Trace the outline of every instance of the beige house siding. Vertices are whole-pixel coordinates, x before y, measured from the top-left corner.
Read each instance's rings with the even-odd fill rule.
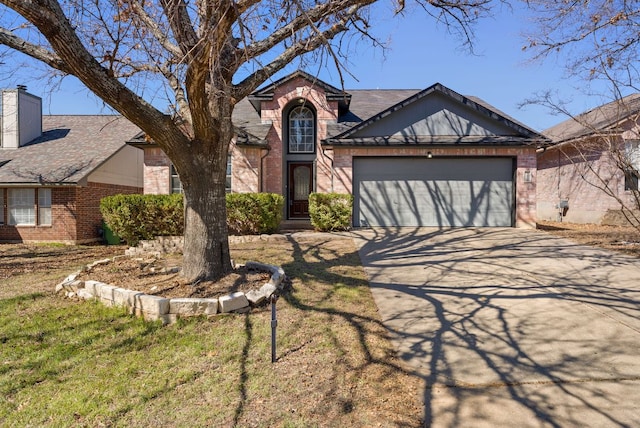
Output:
[[[88,182],[92,182],[99,183],[142,188],[144,184],[143,177],[143,166],[144,154],[142,150],[129,146],[125,146],[89,175]]]

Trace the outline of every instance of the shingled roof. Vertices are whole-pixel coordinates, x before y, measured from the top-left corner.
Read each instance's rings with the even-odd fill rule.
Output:
[[[592,109],[577,116],[564,121],[542,132],[546,136],[556,143],[566,142],[572,140],[604,132],[615,132],[618,125],[632,116],[640,114],[640,94],[636,93]]]
[[[267,143],[266,138],[271,127],[271,123],[262,123],[259,113],[255,109],[247,98],[246,98],[237,103],[232,114],[232,119],[235,129],[235,141],[237,145],[248,146],[266,147]],[[145,132],[139,132],[138,134],[128,139],[127,143],[135,147],[141,148],[148,147],[156,147],[157,143],[145,137]]]
[[[390,107],[416,94],[420,91],[416,89],[377,89],[373,90],[351,90],[347,91],[351,94],[351,102],[348,111],[344,111],[338,119],[337,123],[332,124],[328,124],[327,130],[329,138],[336,136],[353,128],[353,127]]]
[[[358,122],[354,121],[350,122],[344,121],[331,128],[335,133],[325,140],[325,144],[344,145],[401,145],[410,143],[425,144],[454,144],[475,143],[509,145],[519,145],[532,142],[540,142],[546,140],[543,136],[519,122],[477,97],[463,96],[439,83],[437,83],[421,91],[412,90],[402,91],[368,91],[369,103],[361,118],[356,115],[355,119],[362,119]],[[484,136],[471,137],[429,136],[393,138],[375,137],[353,138],[357,131],[434,93],[439,93],[493,120],[501,123],[512,130],[513,134],[507,138],[503,136],[488,137]]]
[[[248,97],[240,101],[235,107],[232,120],[235,126],[255,139],[264,142],[272,124],[262,123],[260,115],[261,103],[266,100],[272,100],[278,87],[297,78],[303,79],[323,90],[329,100],[338,101],[339,106],[338,110],[339,116],[336,122],[327,124],[327,138],[323,140],[323,144],[339,144],[344,143],[367,144],[365,141],[356,142],[352,135],[360,129],[376,121],[397,110],[401,109],[434,92],[438,92],[512,129],[513,135],[506,143],[503,136],[497,136],[490,142],[485,135],[472,141],[467,138],[459,139],[453,143],[473,142],[487,144],[516,144],[549,142],[544,136],[521,123],[477,97],[461,95],[438,83],[423,90],[415,89],[389,89],[345,90],[337,88],[303,71],[297,71],[256,91]],[[372,140],[368,142],[375,145],[391,143],[388,139],[382,142]],[[239,143],[244,144],[243,139],[239,138]],[[405,144],[413,141],[404,141]],[[444,143],[443,139],[437,140]]]
[[[125,146],[125,142],[140,132],[139,128],[121,116],[113,115],[52,115],[43,117],[43,132],[42,136],[17,149],[0,150],[0,183],[4,185],[36,184],[82,184],[90,174]]]
[[[321,88],[327,95],[328,99],[337,100],[340,106],[338,121],[327,124],[327,138],[322,143],[336,143],[338,139],[345,137],[350,144],[359,144],[387,145],[417,143],[430,143],[434,141],[427,138],[420,141],[395,140],[380,138],[363,141],[348,137],[352,132],[367,124],[375,121],[392,111],[402,108],[435,91],[442,93],[493,119],[501,122],[513,130],[515,135],[508,138],[502,136],[469,138],[463,137],[453,140],[439,137],[437,142],[445,144],[449,143],[512,144],[519,145],[536,141],[547,141],[543,136],[477,97],[461,95],[437,83],[426,89],[372,89],[342,90],[328,84],[303,71],[297,71],[260,89],[237,103],[233,111],[232,120],[236,130],[236,145],[266,146],[268,133],[272,127],[272,123],[263,123],[260,114],[261,101],[272,99],[277,87],[296,78],[302,78]],[[139,147],[154,145],[141,134],[128,142]]]
[[[351,99],[351,95],[348,91],[344,91],[329,84],[302,70],[298,70],[268,85],[257,90],[248,97],[248,100],[259,114],[262,100],[269,100],[273,99],[275,89],[284,84],[297,78],[301,78],[311,83],[315,86],[323,90],[327,99],[333,101],[338,101],[340,111],[344,111],[348,110]]]
[[[388,145],[418,143],[462,144],[467,143],[510,145],[520,145],[534,142],[539,143],[548,141],[545,137],[479,98],[472,96],[463,96],[438,83],[426,89],[372,89],[342,90],[328,84],[303,71],[297,71],[260,89],[237,103],[232,114],[232,120],[235,127],[237,145],[266,146],[268,134],[272,127],[272,123],[263,123],[260,114],[261,102],[273,98],[276,88],[296,78],[302,78],[321,88],[327,95],[328,99],[337,100],[339,104],[339,116],[336,122],[327,124],[327,138],[322,142],[325,144]],[[415,141],[378,137],[365,140],[351,137],[352,133],[365,126],[434,92],[438,92],[447,96],[486,116],[502,123],[513,130],[513,136],[446,137],[438,136],[437,141],[427,136]],[[139,147],[155,145],[152,141],[147,140],[142,133],[128,140],[129,144]]]
[[[348,90],[350,103],[347,109],[342,110],[337,122],[327,125],[328,136],[332,137],[345,131],[393,105],[419,92],[417,89],[402,89],[398,90],[388,89],[380,90]],[[252,144],[257,145],[266,144],[266,137],[272,125],[268,123],[262,123],[259,111],[255,107],[251,97],[241,100],[235,107],[232,118],[234,125],[248,134],[245,140],[238,138],[237,144]],[[261,97],[270,96],[271,90],[260,90]],[[339,90],[330,87],[334,92]],[[267,88],[272,88],[272,84]]]

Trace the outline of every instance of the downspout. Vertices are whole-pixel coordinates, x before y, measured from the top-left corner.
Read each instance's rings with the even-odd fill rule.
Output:
[[[259,190],[258,188],[259,193],[262,193],[264,187],[263,184],[263,162],[265,158],[269,155],[271,148],[268,146],[266,146],[266,153],[260,158],[259,173]]]
[[[330,190],[332,194],[334,191],[334,161],[333,157],[329,157],[326,153],[326,149],[323,148],[322,151],[323,156],[329,160],[330,162]],[[330,150],[333,151],[333,149]]]

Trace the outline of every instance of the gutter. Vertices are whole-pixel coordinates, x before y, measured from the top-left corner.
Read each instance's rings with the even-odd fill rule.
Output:
[[[75,186],[78,187],[82,187],[81,183],[73,182],[75,183],[61,182],[42,182],[44,183],[36,182],[13,182],[9,183],[5,182],[0,182],[0,186],[4,188],[23,187],[71,187]]]
[[[581,135],[564,140],[549,144],[547,146],[537,149],[536,152],[539,153],[543,152],[549,148],[562,148],[565,146],[572,144],[576,144],[582,142],[586,139],[600,138],[604,138],[614,136],[621,136],[623,132],[619,131],[610,131],[608,132],[601,132]]]
[[[332,194],[334,191],[334,159],[333,157],[329,157],[326,153],[327,149],[323,148],[321,150],[323,157],[324,157],[330,161],[330,188]],[[331,148],[332,153],[333,152],[333,148]]]

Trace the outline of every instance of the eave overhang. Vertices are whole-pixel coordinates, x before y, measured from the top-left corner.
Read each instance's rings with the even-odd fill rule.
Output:
[[[427,147],[438,146],[498,146],[519,147],[524,146],[537,148],[548,143],[548,140],[541,138],[532,138],[508,136],[466,136],[462,137],[450,136],[427,136],[405,137],[391,137],[382,136],[378,137],[344,138],[334,137],[322,141],[323,146],[336,147],[408,147],[423,146]]]
[[[258,137],[238,127],[235,127],[235,143],[239,146],[244,146],[261,147],[266,148],[268,144],[266,139]],[[129,145],[140,149],[151,148],[156,148],[160,146],[153,140],[146,138],[146,134],[141,133],[125,143]]]
[[[287,76],[286,76],[246,97],[257,112],[261,113],[261,103],[264,101],[272,101],[274,97],[275,91],[278,87],[295,78],[301,78],[308,81],[315,87],[322,89],[325,93],[327,101],[337,101],[340,112],[348,111],[351,100],[351,94],[337,88],[303,71],[299,70]]]
[[[381,120],[394,113],[434,93],[439,93],[493,120],[501,123],[514,131],[518,136],[508,138],[527,138],[535,140],[539,139],[546,140],[545,136],[513,120],[482,104],[460,94],[450,89],[439,83],[437,83],[419,92],[375,115],[368,119],[361,122],[349,129],[334,137],[334,141],[348,138],[374,123]]]

